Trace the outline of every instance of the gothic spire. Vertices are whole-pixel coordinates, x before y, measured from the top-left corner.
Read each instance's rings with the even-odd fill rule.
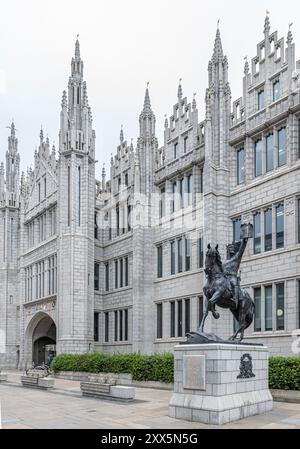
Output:
[[[264,26],[264,34],[267,35],[269,34],[270,30],[270,23],[269,14],[271,13],[267,10],[266,12],[266,16]]]
[[[214,46],[213,59],[215,61],[219,60],[218,59],[223,57],[223,51],[221,38],[219,26],[219,20],[218,23],[217,29]]]
[[[289,25],[289,29],[287,37],[287,45],[290,45],[291,44],[293,40],[293,36],[291,30],[291,26],[292,28],[293,23],[290,23]]]
[[[182,78],[179,79],[178,92],[178,100],[181,100],[183,95],[181,82],[182,80]]]
[[[146,114],[152,113],[151,105],[150,100],[149,92],[148,85],[149,87],[149,83],[148,81],[145,94],[144,103],[144,107],[142,112]]]
[[[123,125],[121,125],[120,136],[120,142],[123,143],[124,139]]]
[[[75,45],[75,58],[76,60],[80,60],[80,46],[79,41],[78,37],[79,39],[79,34],[77,34],[77,37]]]

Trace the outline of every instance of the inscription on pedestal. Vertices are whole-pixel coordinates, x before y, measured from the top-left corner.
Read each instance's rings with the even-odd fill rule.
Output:
[[[205,355],[193,355],[189,356],[183,356],[183,388],[185,389],[202,390],[206,390],[205,379],[205,374],[206,370],[205,361]]]

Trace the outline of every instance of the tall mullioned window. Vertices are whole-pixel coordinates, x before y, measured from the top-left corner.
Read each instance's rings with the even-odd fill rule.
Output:
[[[273,209],[269,208],[265,210],[264,215],[264,225],[265,243],[265,251],[271,251],[272,249],[272,210]]]
[[[264,109],[265,105],[264,90],[260,90],[258,93],[258,110],[260,110]]]
[[[244,148],[242,148],[237,151],[237,183],[240,184],[244,183],[245,181],[245,153]]]
[[[266,170],[267,172],[273,170],[274,168],[274,141],[273,134],[269,134],[266,138]]]
[[[118,287],[118,260],[115,260],[115,289],[119,288]]]
[[[107,342],[109,342],[109,312],[105,312],[104,317],[105,315],[105,337],[104,341]]]
[[[165,187],[162,187],[160,190],[159,208],[159,217],[161,218],[165,216]]]
[[[190,137],[186,136],[184,138],[184,153],[188,152],[189,150],[189,138]]]
[[[191,248],[190,243],[190,239],[186,238],[185,241],[185,271],[189,271],[191,267],[191,257],[190,250]]]
[[[298,243],[300,243],[300,199],[298,199]]]
[[[129,284],[129,263],[128,256],[126,256],[124,260],[125,266],[125,286],[128,286]]]
[[[179,145],[177,141],[174,145],[174,159],[177,159],[179,156]]]
[[[184,206],[184,178],[181,178],[179,181],[179,187],[180,203],[180,208],[183,208]]]
[[[277,80],[273,83],[273,101],[275,101],[279,99],[280,97],[280,82],[281,81]]]
[[[182,271],[182,239],[178,239],[177,243],[178,255],[178,273],[181,273]]]
[[[94,341],[98,342],[99,340],[99,314],[100,313],[96,312],[94,314]]]
[[[156,338],[157,338],[161,339],[163,336],[163,307],[162,303],[158,303],[160,304],[157,304],[157,333]]]
[[[182,323],[183,317],[183,307],[182,300],[178,300],[177,303],[177,336],[180,337],[183,335],[183,321]]]
[[[173,241],[170,243],[171,259],[171,275],[174,275],[175,273],[175,241]]]
[[[272,302],[272,286],[268,286],[266,287],[265,288],[265,330],[268,331],[272,330],[273,329],[272,316],[272,309],[273,311]]]
[[[259,254],[261,251],[261,215],[258,211],[253,217],[254,231],[254,254]]]
[[[171,301],[173,302],[170,302],[170,338],[175,337],[175,301]]]
[[[233,221],[233,242],[238,242],[240,241],[241,233],[241,218],[237,218],[237,219]]]
[[[187,298],[185,301],[185,333],[189,332],[190,330],[190,298]]]
[[[255,177],[261,176],[262,174],[262,141],[263,140],[259,139],[255,141],[255,151],[254,149],[255,155]]]
[[[281,283],[276,285],[276,329],[279,330],[284,330],[284,283]]]
[[[285,165],[287,162],[287,157],[286,138],[286,129],[287,128],[283,127],[282,128],[278,130],[278,165],[279,167]]]
[[[198,267],[201,268],[203,267],[204,261],[204,250],[203,237],[199,237],[198,240]]]
[[[161,244],[160,246],[157,247],[157,276],[158,278],[162,278],[163,274],[163,251],[162,253],[163,248]]]
[[[78,226],[81,226],[81,167],[78,167],[77,174],[77,200],[78,204],[77,223]]]
[[[193,176],[194,175],[190,174],[187,179],[187,191],[188,195],[187,199],[188,201],[188,205],[190,205],[192,204],[193,186]]]
[[[283,248],[284,246],[284,206],[285,205],[281,204],[276,207],[276,248]]]
[[[109,290],[109,263],[107,263],[109,262],[105,263],[105,291],[108,292]]]
[[[261,331],[261,288],[259,287],[255,288],[254,289],[254,301],[255,307],[254,326],[254,331]]]
[[[98,262],[95,262],[94,267],[94,290],[99,291],[99,268],[100,266]]]
[[[176,188],[177,184],[178,183],[174,182],[172,184],[172,193],[171,208],[171,212],[174,213],[175,211],[176,192]]]

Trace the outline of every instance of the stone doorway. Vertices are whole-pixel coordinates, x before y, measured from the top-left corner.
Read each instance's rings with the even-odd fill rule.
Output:
[[[48,364],[55,354],[56,350],[56,326],[54,320],[48,313],[42,312],[37,312],[31,320],[27,328],[26,333],[25,356],[25,367],[29,368],[33,363],[36,365],[40,365],[44,363]]]

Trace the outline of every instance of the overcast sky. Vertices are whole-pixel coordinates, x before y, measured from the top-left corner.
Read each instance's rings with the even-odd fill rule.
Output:
[[[256,44],[263,39],[263,28],[266,10],[270,10],[271,32],[277,29],[280,37],[286,37],[289,22],[294,22],[292,29],[296,46],[296,59],[300,58],[300,8],[298,0],[253,0],[249,2],[238,0],[78,0],[0,0],[1,9],[0,24],[0,160],[4,160],[7,147],[8,126],[14,117],[18,135],[22,169],[33,163],[33,153],[38,141],[41,124],[51,143],[58,143],[59,117],[62,91],[66,88],[70,71],[70,65],[77,33],[79,37],[90,104],[92,109],[96,134],[97,177],[100,177],[102,162],[109,166],[110,154],[114,153],[119,142],[120,127],[122,123],[127,141],[138,136],[138,117],[142,107],[145,88],[148,80],[153,110],[156,115],[159,144],[163,141],[164,114],[172,115],[172,106],[177,100],[178,79],[182,78],[183,93],[191,100],[193,92],[197,92],[197,101],[200,121],[204,119],[204,98],[207,85],[207,65],[212,53],[217,23],[219,17],[223,49],[229,60],[229,77],[233,100],[241,96],[244,58],[247,54],[250,60],[256,53]]]

